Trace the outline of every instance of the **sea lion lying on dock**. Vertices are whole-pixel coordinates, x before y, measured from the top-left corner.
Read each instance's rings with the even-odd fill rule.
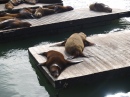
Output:
[[[65,49],[68,54],[73,55],[72,59],[73,58],[80,57],[87,57],[87,56],[83,54],[84,47],[87,46],[91,46],[96,44],[90,42],[87,40],[86,39],[86,34],[85,34],[82,32],[78,33],[75,33],[70,36],[67,40],[59,44],[55,44],[58,46],[65,46]]]
[[[5,8],[9,10],[11,10],[15,7],[14,6],[10,1],[6,3],[5,4]]]
[[[36,10],[37,9],[29,8],[25,8],[21,9],[19,13],[16,14],[19,14],[19,18],[24,18],[22,19],[29,18],[35,18],[34,15],[34,14]]]
[[[2,22],[0,22],[0,29],[6,30],[5,29],[17,28],[26,27],[30,27],[32,25],[28,22],[22,22],[21,20],[17,19],[10,19],[6,20]]]
[[[38,8],[37,8],[34,14],[34,15],[36,18],[40,18],[47,15],[54,14],[55,12],[55,10],[47,8],[40,7]]]
[[[27,18],[35,18],[33,15],[35,11],[35,9],[28,8],[24,8],[22,9],[18,12],[14,13],[0,12],[0,21],[14,18],[26,19]]]
[[[58,52],[59,51],[50,50],[50,51],[39,54],[42,55],[46,57],[47,57],[47,61],[43,63],[37,65],[40,66],[38,65],[42,66],[46,66],[53,77],[56,78],[59,76],[64,69],[71,65],[82,62],[84,60],[76,61],[72,62],[72,61],[65,60],[65,59],[62,53]]]
[[[111,13],[112,12],[112,8],[111,8],[108,6],[102,3],[95,3],[93,4],[92,4],[89,6],[90,10],[96,11],[99,12],[106,12]]]
[[[68,6],[58,5],[58,4],[56,5],[44,6],[44,8],[54,9],[55,11],[55,13],[59,13],[69,11],[74,9],[74,8],[70,6]]]

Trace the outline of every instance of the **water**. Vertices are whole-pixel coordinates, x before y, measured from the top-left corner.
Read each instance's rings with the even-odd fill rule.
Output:
[[[55,89],[54,89],[50,83],[48,81],[35,66],[33,60],[29,58],[28,52],[28,48],[33,46],[47,44],[49,43],[61,41],[65,39],[74,32],[71,32],[73,31],[65,33],[59,33],[58,35],[48,36],[50,37],[44,36],[39,36],[28,39],[21,40],[0,44],[0,97],[55,97],[55,94],[59,91]],[[129,88],[130,81],[130,77],[128,76],[123,76],[125,77],[116,78],[112,80],[105,80],[91,84],[84,84],[78,85],[64,89],[59,92],[59,96],[62,97],[111,97],[119,95],[120,92],[126,93],[130,91],[130,86]],[[111,7],[123,9],[130,9],[130,1],[128,0],[88,0],[90,1],[84,0],[63,0],[65,5],[70,5],[74,7],[75,9],[82,8],[88,8],[89,4],[93,3],[94,2],[101,2],[105,3]],[[87,35],[91,35],[101,33],[105,33],[114,32],[122,30],[129,30],[130,28],[129,23],[130,25],[130,18],[123,18],[114,21],[110,24],[105,26],[86,29],[82,29],[78,30],[81,31],[85,32]],[[127,97],[126,94],[125,96],[121,96],[123,97]]]

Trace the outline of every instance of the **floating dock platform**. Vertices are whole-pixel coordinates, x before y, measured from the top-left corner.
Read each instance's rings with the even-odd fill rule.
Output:
[[[38,68],[42,71],[42,72],[52,84],[55,88],[59,88],[64,86],[65,84],[70,85],[85,82],[85,83],[95,81],[98,79],[107,79],[120,76],[121,75],[130,73],[130,49],[129,51],[130,45],[130,40],[129,35],[130,37],[130,31],[126,30],[128,31],[123,31],[105,34],[99,34],[88,37],[86,38],[90,41],[96,44],[95,46],[89,46],[84,49],[83,53],[87,55],[91,55],[93,57],[85,58],[76,58],[76,60],[81,59],[85,60],[84,61],[75,65],[69,67],[64,70],[58,78],[56,78],[56,79],[51,76],[46,67],[42,66]],[[50,47],[50,46],[55,44],[54,42],[53,44],[43,45],[38,46],[34,47],[30,47],[28,50],[30,55],[37,61],[37,64],[34,65],[37,65],[38,63],[42,63],[46,61],[46,58],[38,54],[44,52],[51,50],[55,50],[61,52],[65,57],[65,58],[69,57],[65,52],[65,51],[64,47]]]
[[[55,14],[42,17],[43,18],[35,19],[24,19],[23,21],[31,22],[32,26],[28,28],[21,28],[5,30],[0,30],[0,41],[7,41],[13,39],[18,39],[31,36],[38,35],[42,34],[43,35],[50,34],[54,33],[52,34],[63,32],[67,32],[69,28],[75,30],[79,28],[79,29],[83,29],[89,27],[104,25],[105,25],[111,22],[110,21],[124,17],[130,16],[130,11],[128,10],[113,9],[113,11],[112,13],[98,12],[90,11],[89,8],[84,8],[80,9],[75,9],[71,11],[60,13]],[[39,6],[41,5],[37,5],[35,7]],[[25,6],[24,4],[23,6]],[[31,7],[30,5],[29,7]]]

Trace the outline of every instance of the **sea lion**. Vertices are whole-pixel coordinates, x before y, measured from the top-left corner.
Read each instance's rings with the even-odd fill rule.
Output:
[[[7,19],[12,18],[19,18],[23,19],[30,18],[35,18],[33,15],[35,11],[35,9],[28,8],[24,8],[22,9],[18,12],[13,13],[1,12],[0,13],[0,18],[2,18],[6,19],[7,16]]]
[[[2,30],[13,28],[17,28],[26,27],[30,27],[32,25],[28,22],[22,22],[21,20],[17,19],[10,19],[6,20],[2,22],[0,22],[0,29],[4,29]]]
[[[13,6],[17,6],[22,3],[23,3],[23,0],[10,0],[9,2],[5,3],[5,8],[9,10],[11,10],[15,7]]]
[[[7,10],[11,10],[15,7],[14,6],[10,1],[6,3],[5,2],[5,7]]]
[[[10,19],[14,19],[14,17],[7,16],[3,16],[1,17],[0,18],[0,22]]]
[[[90,10],[96,11],[99,12],[106,12],[111,13],[112,12],[112,8],[111,8],[108,6],[102,3],[95,3],[93,4],[92,4],[89,6]]]
[[[33,5],[37,3],[39,1],[37,0],[9,0],[9,2],[5,3],[5,8],[9,10],[11,10],[15,7],[13,6],[17,6],[23,3],[26,3],[33,4]]]
[[[19,18],[25,18],[23,19],[28,18],[36,18],[32,15],[34,14],[36,10],[34,9],[28,8],[24,8],[20,10],[19,14],[20,14]]]
[[[69,11],[74,9],[74,8],[70,6],[67,6],[59,5],[58,4],[56,5],[44,6],[45,7],[50,9],[54,9],[55,11],[55,13],[59,13]]]
[[[41,7],[40,7],[38,8],[37,8],[34,14],[34,15],[36,18],[40,18],[47,15],[54,14],[55,12],[55,10]]]
[[[73,58],[80,57],[87,57],[87,56],[83,54],[84,47],[87,46],[91,46],[96,44],[90,42],[87,40],[86,39],[86,34],[85,34],[82,32],[78,33],[75,33],[71,35],[68,39],[59,44],[55,44],[58,46],[65,46],[65,49],[68,54],[73,55],[72,59]]]
[[[50,51],[39,54],[42,55],[46,57],[47,57],[47,61],[38,65],[39,66],[46,66],[53,77],[56,78],[59,76],[64,69],[73,64],[79,63],[83,61],[83,60],[78,61],[74,61],[74,62],[66,60],[63,55],[63,54],[59,52],[54,50],[50,50]]]

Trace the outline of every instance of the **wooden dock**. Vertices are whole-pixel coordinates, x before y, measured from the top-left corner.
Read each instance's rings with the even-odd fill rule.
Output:
[[[83,29],[89,27],[104,25],[105,25],[111,22],[110,21],[124,17],[125,17],[129,16],[130,12],[129,10],[127,10],[113,9],[113,11],[112,13],[98,12],[90,11],[89,8],[84,8],[80,9],[75,9],[71,11],[60,13],[55,14],[51,15],[45,16],[39,19],[24,19],[23,21],[31,22],[32,26],[28,28],[21,28],[5,30],[0,30],[0,41],[4,41],[14,39],[18,39],[31,36],[38,35],[43,34],[41,35],[56,33],[67,32],[67,29],[74,29],[72,30],[78,29],[76,28]]]
[[[63,87],[65,83],[69,85],[84,82],[89,82],[94,81],[101,78],[102,79],[107,79],[120,76],[121,75],[129,73],[130,69],[130,49],[129,51],[130,45],[130,40],[129,35],[130,37],[130,31],[119,31],[121,32],[117,32],[105,34],[99,34],[91,36],[87,38],[88,40],[95,43],[96,45],[97,46],[85,47],[85,48],[83,52],[87,55],[91,55],[93,57],[87,58],[78,58],[75,60],[82,59],[85,61],[72,66],[71,66],[64,70],[61,74],[57,79],[53,78],[48,71],[44,66],[38,68],[42,71],[42,73],[45,75],[55,88]],[[50,47],[50,45],[55,45],[53,44],[49,44],[47,45],[43,45],[34,47],[30,47],[28,50],[30,55],[38,62],[36,65],[39,63],[42,63],[46,61],[46,58],[40,55],[38,55],[39,53],[51,50],[55,50],[61,52],[67,59],[68,55],[66,55],[64,47]]]

